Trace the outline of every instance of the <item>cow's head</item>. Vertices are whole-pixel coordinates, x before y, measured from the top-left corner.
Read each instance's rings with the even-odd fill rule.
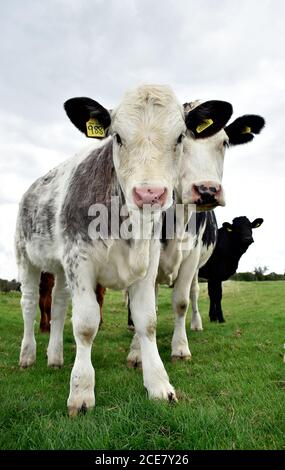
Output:
[[[247,115],[237,118],[234,122],[227,126],[226,125],[232,114],[232,107],[229,103],[221,101],[208,101],[201,104],[197,101],[193,103],[186,103],[184,107],[188,131],[184,144],[184,149],[179,172],[178,195],[182,202],[196,204],[198,210],[208,210],[220,205],[225,205],[224,191],[222,185],[223,168],[225,151],[229,146],[249,142],[254,138],[254,134],[258,134],[264,126],[265,122],[261,116]]]
[[[90,98],[72,98],[65,103],[65,109],[68,116],[75,126],[87,136],[98,138],[111,136],[113,140],[113,158],[117,176],[126,199],[128,209],[140,209],[145,203],[158,208],[167,209],[172,203],[173,189],[175,184],[179,160],[182,154],[182,140],[186,133],[184,110],[169,87],[153,85],[143,85],[132,91],[127,93],[116,109],[109,111]]]
[[[244,216],[234,218],[232,224],[225,222],[223,223],[223,227],[231,238],[235,241],[235,246],[240,247],[243,249],[246,249],[254,242],[252,234],[252,229],[260,226],[263,222],[263,218],[257,218],[252,222]]]

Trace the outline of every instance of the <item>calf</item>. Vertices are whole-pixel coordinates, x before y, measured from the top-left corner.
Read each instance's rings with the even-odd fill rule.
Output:
[[[211,321],[218,321],[221,323],[225,321],[223,315],[221,304],[222,296],[222,282],[228,279],[236,272],[240,258],[254,241],[252,235],[252,229],[259,227],[263,222],[262,218],[255,219],[252,223],[247,217],[242,216],[233,219],[232,224],[224,222],[222,227],[218,231],[217,242],[213,253],[207,262],[199,271],[199,276],[208,280],[208,290],[210,301],[210,307],[209,316]]]
[[[182,215],[180,220],[176,220],[176,234],[174,240],[168,240],[166,236],[162,238],[161,251],[157,283],[173,285],[172,303],[175,315],[175,326],[172,341],[172,359],[189,359],[191,355],[186,334],[185,323],[190,297],[192,304],[191,330],[202,330],[202,323],[197,302],[199,289],[198,280],[198,268],[207,262],[213,251],[216,242],[217,232],[216,220],[213,212],[199,213],[195,214]],[[255,134],[259,134],[265,123],[262,117],[254,115],[247,115],[240,117],[213,136],[200,140],[193,140],[191,136],[185,139],[181,173],[185,177],[178,180],[178,188],[175,192],[175,203],[179,203],[183,199],[181,195],[183,188],[187,187],[186,181],[188,177],[188,187],[192,187],[193,178],[197,181],[210,181],[206,184],[196,186],[201,188],[200,194],[203,199],[204,205],[197,203],[197,210],[213,208],[217,205],[224,205],[224,198],[221,183],[223,171],[223,161],[225,150],[229,145],[236,145],[252,141]],[[128,359],[129,364],[139,364],[141,360],[139,344],[135,334],[131,345],[131,349]],[[194,108],[190,105],[185,105],[186,113]],[[131,324],[130,313],[129,309],[129,325]]]
[[[65,109],[72,123],[87,136],[107,138],[63,163],[35,182],[25,194],[21,202],[18,215],[16,233],[16,253],[22,292],[21,303],[24,321],[24,335],[21,346],[20,367],[32,366],[36,359],[36,344],[34,334],[34,326],[40,274],[43,270],[55,274],[55,283],[52,302],[51,331],[48,349],[48,365],[57,367],[63,365],[63,328],[66,308],[70,290],[72,301],[72,320],[76,346],[76,356],[71,375],[68,403],[69,415],[74,416],[81,410],[92,408],[95,404],[94,388],[95,376],[91,360],[91,349],[100,321],[99,307],[94,290],[97,284],[115,289],[122,289],[128,286],[133,319],[141,350],[144,385],[150,397],[176,401],[176,396],[159,355],[156,342],[155,284],[160,254],[160,242],[152,234],[154,221],[160,216],[161,210],[166,210],[172,205],[172,196],[182,155],[182,145],[187,131],[199,139],[217,132],[228,120],[232,109],[230,104],[221,102],[213,108],[211,104],[202,105],[190,112],[185,120],[183,109],[170,89],[166,86],[144,85],[126,94],[120,105],[111,113],[97,102],[88,98],[75,98],[65,102]],[[198,202],[199,184],[185,189],[184,202]],[[119,215],[117,229],[113,230],[108,223],[114,197]],[[103,215],[101,222],[104,227],[104,234],[97,233],[97,220],[90,223],[90,216],[96,216],[99,205]],[[209,117],[213,118],[210,127],[205,121]],[[132,237],[126,237],[129,227],[132,232]],[[141,210],[144,204],[148,205],[148,211]],[[145,228],[143,237],[140,229],[141,225]],[[199,202],[203,204],[203,194]],[[208,184],[202,180],[201,185]]]

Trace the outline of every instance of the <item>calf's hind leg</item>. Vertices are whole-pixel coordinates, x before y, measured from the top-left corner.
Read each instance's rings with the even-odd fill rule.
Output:
[[[19,264],[19,279],[21,283],[21,290],[22,294],[21,299],[21,305],[24,324],[24,333],[21,346],[20,358],[19,363],[20,367],[25,368],[30,366],[36,362],[36,342],[34,332],[34,324],[36,316],[36,312],[38,301],[39,290],[40,270],[34,267],[28,260],[24,260],[20,266]]]
[[[191,286],[190,292],[190,296],[192,307],[191,329],[192,330],[197,331],[201,331],[203,330],[202,321],[198,306],[199,292],[198,271],[196,271]]]
[[[52,294],[51,318],[50,327],[50,338],[47,352],[48,358],[48,366],[53,367],[61,367],[63,364],[63,333],[66,311],[70,295],[66,283],[64,272],[60,271],[56,276],[56,279]]]
[[[190,290],[193,279],[198,268],[199,256],[199,250],[193,250],[187,258],[182,263],[176,280],[174,285],[172,302],[174,311],[175,319],[174,333],[172,339],[172,350],[171,355],[173,360],[181,359],[182,360],[189,360],[191,357],[186,331],[186,317],[189,304]]]

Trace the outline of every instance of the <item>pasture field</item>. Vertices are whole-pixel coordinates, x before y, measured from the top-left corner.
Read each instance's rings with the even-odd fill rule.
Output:
[[[143,449],[148,450],[159,449],[285,449],[285,364],[283,360],[285,336],[285,282],[225,282],[223,304],[226,323],[221,325],[210,323],[208,319],[208,302],[205,283],[201,285],[200,307],[204,323],[204,332],[191,332],[188,319],[188,334],[192,356],[192,361],[172,363],[170,357],[170,346],[173,321],[171,305],[171,291],[167,288],[160,288],[158,326],[157,332],[159,349],[164,363],[179,397],[179,403],[175,405],[148,400],[142,382],[141,370],[131,370],[126,367],[126,358],[132,334],[126,328],[127,317],[121,292],[107,292],[104,314],[104,323],[98,334],[93,347],[93,363],[96,368],[96,409],[75,419],[67,418],[66,403],[69,390],[69,379],[75,353],[70,317],[70,308],[66,323],[64,343],[65,365],[60,371],[46,368],[46,350],[49,336],[39,333],[39,315],[36,326],[37,350],[37,363],[32,368],[20,371],[17,364],[22,333],[22,320],[19,304],[19,293],[0,294],[0,449]]]

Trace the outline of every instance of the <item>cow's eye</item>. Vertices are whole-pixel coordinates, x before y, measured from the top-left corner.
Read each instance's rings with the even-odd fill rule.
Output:
[[[115,134],[115,138],[117,142],[117,143],[120,147],[122,145],[122,141],[120,136],[118,135],[120,134]]]
[[[184,134],[180,134],[177,140],[177,144],[180,144],[185,136]]]
[[[226,139],[223,143],[223,145],[225,148],[229,148],[229,141],[227,140]]]

